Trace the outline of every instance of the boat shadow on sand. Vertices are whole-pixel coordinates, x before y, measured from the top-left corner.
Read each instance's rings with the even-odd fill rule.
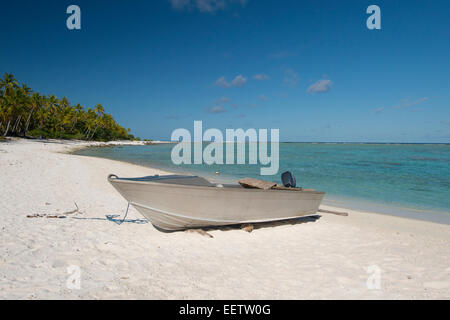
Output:
[[[216,226],[196,228],[188,229],[191,230],[202,230],[206,232],[211,231],[225,231],[240,230],[244,229],[249,226],[251,226],[251,230],[247,232],[251,232],[260,229],[277,227],[287,225],[294,225],[315,222],[321,218],[321,215],[313,215],[309,216],[305,216],[291,219],[266,222],[251,223],[230,225],[220,226]],[[171,231],[165,230],[153,225],[153,227],[159,231],[164,233],[183,232],[188,230]]]

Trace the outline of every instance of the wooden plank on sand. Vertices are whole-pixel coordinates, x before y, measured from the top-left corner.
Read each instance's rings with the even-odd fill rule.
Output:
[[[318,212],[327,213],[329,213],[342,216],[348,216],[348,213],[346,212],[341,212],[328,210],[322,209],[318,209]]]

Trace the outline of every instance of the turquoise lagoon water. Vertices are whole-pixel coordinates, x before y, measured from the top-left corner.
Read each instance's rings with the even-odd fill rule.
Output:
[[[326,191],[325,204],[410,217],[450,224],[450,144],[393,144],[279,143],[280,167],[278,174],[273,176],[260,176],[260,165],[174,165],[171,160],[171,151],[175,144],[169,144],[142,146],[127,146],[80,149],[77,154],[100,157],[131,162],[136,164],[164,169],[176,172],[200,175],[218,182],[230,182],[245,177],[251,177],[280,182],[280,174],[288,169],[295,175],[298,186]]]

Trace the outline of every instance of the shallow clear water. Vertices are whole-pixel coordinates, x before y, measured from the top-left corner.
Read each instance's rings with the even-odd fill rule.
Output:
[[[441,222],[450,223],[450,145],[446,144],[343,144],[321,143],[280,143],[280,170],[276,176],[260,176],[260,165],[174,165],[171,160],[171,151],[174,145],[170,144],[143,146],[126,146],[102,148],[89,148],[77,152],[77,154],[115,159],[179,172],[196,174],[208,177],[216,181],[234,181],[243,177],[253,177],[280,182],[280,174],[289,169],[296,177],[298,186],[317,189],[326,192],[325,202],[339,206],[376,211]],[[216,170],[221,174],[215,175]]]

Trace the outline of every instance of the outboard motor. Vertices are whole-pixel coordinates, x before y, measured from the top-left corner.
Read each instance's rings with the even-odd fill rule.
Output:
[[[290,187],[296,187],[296,180],[294,176],[290,171],[287,171],[283,173],[282,172],[281,179],[284,186],[289,188]]]

